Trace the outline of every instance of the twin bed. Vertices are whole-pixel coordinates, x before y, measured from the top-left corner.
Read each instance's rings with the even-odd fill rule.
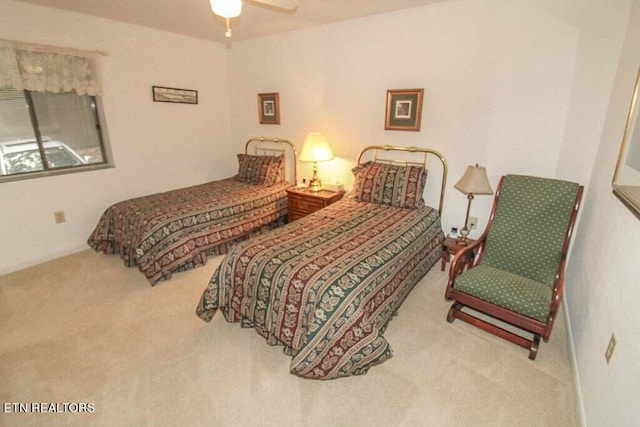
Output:
[[[216,197],[211,198],[193,213],[182,207],[179,200],[189,196],[160,195],[124,202],[125,208],[115,205],[107,210],[89,241],[93,248],[110,253],[119,252],[128,264],[137,265],[152,283],[170,277],[171,273],[202,264],[210,253],[226,253],[203,293],[196,310],[198,316],[209,323],[219,309],[228,322],[239,322],[242,327],[254,328],[271,345],[280,345],[291,358],[290,372],[303,378],[330,379],[366,373],[370,367],[388,359],[392,352],[383,334],[388,323],[412,289],[441,257],[444,237],[440,220],[447,172],[446,161],[440,153],[430,149],[372,146],[363,150],[354,169],[354,186],[350,194],[341,200],[308,216],[264,233],[255,233],[260,229],[277,224],[286,214],[286,191],[281,208],[266,216],[273,221],[256,221],[257,227],[239,234],[231,233],[221,248],[208,245],[214,240],[210,231],[182,233],[185,224],[199,222],[191,219],[207,213],[214,216]],[[138,237],[135,242],[116,238],[131,229],[141,229],[148,242]],[[424,205],[423,194],[432,195],[439,191],[439,209]],[[433,164],[442,174],[428,179],[434,183],[424,191],[427,174]],[[176,202],[166,209],[161,201],[167,197]],[[385,158],[389,153],[401,153],[402,160]],[[221,188],[231,184],[223,180],[213,186]],[[423,155],[421,163],[405,159]],[[166,224],[171,212],[180,213]],[[160,204],[160,214],[150,213]],[[199,189],[191,189],[187,193],[200,194]],[[170,232],[176,223],[177,236]],[[180,244],[164,245],[163,240]],[[111,239],[93,237],[103,234]],[[205,244],[197,243],[206,235]],[[132,218],[127,218],[127,212],[134,212]]]
[[[391,356],[391,348],[382,334],[392,316],[415,285],[441,257],[443,236],[440,219],[446,176],[446,162],[438,152],[425,149],[401,149],[390,147],[370,147],[364,151],[374,151],[374,161],[362,163],[362,154],[354,171],[355,179],[354,188],[348,197],[312,214],[233,247],[222,261],[205,290],[196,311],[203,320],[210,321],[219,309],[228,322],[238,322],[244,327],[254,328],[271,345],[281,345],[291,358],[290,372],[301,377],[317,379],[330,379],[366,373],[371,366],[382,362]],[[393,151],[420,153],[433,156],[440,161],[442,171],[439,210],[425,205],[422,198],[427,173],[424,164],[408,164],[396,165],[397,161],[385,162],[376,156],[378,151]]]
[[[225,179],[180,189],[127,200],[115,204],[106,209],[88,240],[89,246],[98,252],[109,254],[119,254],[127,267],[138,267],[152,285],[171,278],[173,273],[187,270],[205,264],[208,257],[226,253],[233,244],[263,231],[285,223],[287,214],[287,190],[296,179],[295,149],[290,141],[279,139],[253,138],[246,142],[244,154],[238,154],[238,175]],[[291,167],[284,169],[291,162]]]

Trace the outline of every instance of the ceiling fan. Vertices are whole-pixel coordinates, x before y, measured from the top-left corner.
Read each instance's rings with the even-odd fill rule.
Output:
[[[242,8],[242,0],[210,0],[211,8],[213,13],[226,19],[226,28],[225,37],[231,37],[232,34],[230,26],[230,19],[237,17],[241,14]],[[293,10],[297,8],[298,0],[249,0],[250,2],[262,4],[279,9],[288,10]]]

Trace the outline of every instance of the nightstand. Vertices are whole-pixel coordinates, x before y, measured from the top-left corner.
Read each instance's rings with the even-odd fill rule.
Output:
[[[451,260],[451,256],[455,256],[457,252],[463,249],[469,245],[460,245],[456,238],[446,237],[443,243],[443,251],[441,263],[441,271],[444,271],[447,263]],[[474,257],[472,256],[467,259],[467,268],[469,268],[473,265]],[[476,240],[470,239],[466,240],[471,244]]]
[[[288,222],[294,221],[305,216],[321,209],[341,199],[344,195],[344,191],[339,191],[335,192],[324,190],[313,192],[305,188],[301,189],[295,188],[287,189],[288,197]]]

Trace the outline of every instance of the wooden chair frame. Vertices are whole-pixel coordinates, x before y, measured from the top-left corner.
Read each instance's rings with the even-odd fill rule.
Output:
[[[503,176],[500,181],[495,197],[487,227],[481,236],[475,241],[457,253],[451,264],[445,298],[454,301],[447,315],[447,321],[451,323],[457,318],[529,350],[529,359],[535,360],[541,338],[546,342],[548,341],[562,297],[564,288],[564,273],[567,255],[583,192],[583,186],[579,187],[564,241],[560,262],[557,270],[548,320],[544,323],[537,320],[514,312],[455,289],[454,286],[456,278],[462,273],[467,263],[467,257],[477,254],[470,269],[481,263],[483,259],[487,236],[489,235],[499,200],[502,187],[505,177]],[[533,334],[530,339],[461,310],[466,307]]]

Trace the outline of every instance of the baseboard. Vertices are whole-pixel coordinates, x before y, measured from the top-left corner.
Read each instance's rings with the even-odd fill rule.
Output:
[[[573,383],[574,393],[574,402],[576,409],[576,421],[580,427],[586,427],[586,420],[583,395],[578,367],[572,329],[568,307],[565,299],[562,300],[564,313],[569,354],[570,358],[571,368],[573,372],[574,379]]]

